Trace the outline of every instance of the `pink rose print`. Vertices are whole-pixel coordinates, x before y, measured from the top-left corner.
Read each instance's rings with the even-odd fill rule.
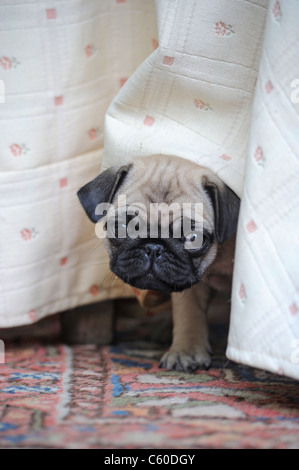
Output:
[[[52,20],[57,18],[57,13],[55,8],[50,8],[52,9],[46,9],[46,16],[48,20]]]
[[[22,237],[24,241],[28,241],[37,236],[38,232],[33,228],[31,229],[25,228],[20,231],[21,237]]]
[[[289,306],[289,310],[291,314],[291,315],[295,315],[298,314],[299,310],[299,308],[295,302],[293,303]]]
[[[246,228],[248,232],[248,233],[252,233],[256,231],[257,230],[257,226],[254,220],[249,220],[251,221],[247,223]]]
[[[241,302],[245,302],[246,297],[246,293],[245,288],[243,284],[242,283],[239,289],[238,296],[241,301]]]
[[[255,151],[253,157],[256,162],[260,165],[262,165],[264,162],[264,156],[262,148],[259,146],[258,146]]]
[[[63,96],[57,96],[55,97],[54,98],[54,104],[55,106],[59,106],[63,105]]]
[[[13,144],[10,146],[11,152],[12,152],[14,156],[18,156],[22,154],[22,147],[18,144]]]
[[[11,152],[14,156],[18,156],[25,155],[30,149],[24,144],[19,144],[13,143],[15,144],[10,145],[10,148]]]
[[[212,109],[208,103],[206,103],[202,100],[195,98],[194,100],[194,104],[196,108],[203,110],[212,110]]]
[[[32,309],[28,312],[28,315],[31,321],[34,322],[37,320],[37,314],[36,310]]]
[[[67,186],[68,184],[68,179],[65,177],[64,177],[59,180],[59,184],[60,188],[63,188]]]
[[[99,294],[100,290],[98,285],[92,285],[89,289],[89,293],[90,291],[91,295],[96,296]]]
[[[89,45],[87,47],[86,45],[85,52],[85,53],[87,57],[91,57],[92,55],[92,47],[93,46]]]
[[[94,55],[95,55],[96,50],[94,46],[89,44],[85,48],[85,54],[87,58],[89,58],[93,56]]]
[[[231,157],[230,156],[226,154],[222,154],[221,157],[222,159],[226,161],[229,161],[233,158]]]
[[[8,70],[12,68],[12,61],[11,59],[6,57],[2,57],[0,60],[0,63],[2,67],[4,70]]]
[[[60,259],[60,265],[62,266],[66,265],[67,261],[67,257],[64,257]]]
[[[228,36],[232,34],[234,34],[234,32],[232,28],[232,25],[226,25],[224,22],[220,21],[218,22],[217,22],[215,27],[216,33],[217,35],[221,37]]]
[[[10,57],[6,57],[2,56],[4,57],[0,57],[0,66],[5,70],[12,70],[10,69],[15,68],[20,64],[15,57],[9,58]]]
[[[278,0],[277,0],[274,5],[272,9],[272,14],[274,18],[276,21],[280,21],[282,14],[280,4]]]
[[[24,229],[21,231],[21,235],[24,240],[30,240],[32,238],[32,234],[30,230],[28,229]]]
[[[170,56],[164,56],[163,58],[163,62],[161,62],[165,65],[172,66],[174,61],[174,57]]]
[[[98,137],[100,133],[100,129],[98,128],[93,128],[88,131],[88,135],[90,140],[94,140]]]
[[[272,83],[271,80],[267,80],[269,81],[265,84],[265,90],[268,95],[273,89],[274,88]]]
[[[153,126],[153,125],[155,122],[155,118],[151,117],[152,116],[147,115],[144,120],[143,123],[145,125],[149,127]]]

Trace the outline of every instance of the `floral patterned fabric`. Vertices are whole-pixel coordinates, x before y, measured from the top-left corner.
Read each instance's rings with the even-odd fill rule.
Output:
[[[100,171],[103,144],[104,116],[110,102],[138,66],[158,46],[154,3],[150,0],[127,1],[101,0],[37,3],[9,0],[0,5],[0,203],[1,238],[0,255],[0,327],[15,326],[33,322],[53,313],[110,297],[134,296],[132,290],[110,276],[107,256],[101,241],[96,238],[93,225],[87,218],[76,197],[77,190]]]

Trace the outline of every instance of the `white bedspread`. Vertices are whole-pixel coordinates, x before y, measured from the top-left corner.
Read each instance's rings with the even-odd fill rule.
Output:
[[[299,379],[299,30],[298,26],[299,10],[298,1],[270,2],[267,19],[263,49],[251,122],[249,143],[247,148],[241,211],[238,232],[232,303],[232,316],[227,354],[233,360]]]
[[[0,188],[0,213],[2,240],[0,251],[0,326],[12,326],[31,322],[57,311],[104,298],[131,295],[131,290],[109,278],[106,255],[76,199],[75,190],[99,172],[101,152],[105,141],[102,168],[154,153],[174,154],[211,168],[242,198],[237,244],[232,299],[232,313],[227,354],[230,359],[299,379],[299,347],[298,244],[299,64],[299,1],[293,0],[156,0],[156,6],[152,0],[92,0],[33,4],[12,1],[0,6],[0,77],[5,85],[5,103],[0,104],[1,159]]]
[[[34,322],[47,315],[106,298],[132,295],[132,290],[110,276],[107,257],[103,246],[95,235],[94,226],[87,218],[76,196],[77,190],[100,172],[104,130],[104,116],[109,104],[130,75],[155,48],[157,41],[155,9],[153,1],[81,0],[37,2],[26,0],[8,0],[0,3],[0,91],[6,91],[0,97],[0,285],[0,327],[9,327]]]

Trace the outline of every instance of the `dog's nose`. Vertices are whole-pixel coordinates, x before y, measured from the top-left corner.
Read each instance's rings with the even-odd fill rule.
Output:
[[[144,249],[146,253],[149,257],[153,257],[158,258],[164,251],[164,247],[160,244],[151,243],[147,243],[144,248]]]

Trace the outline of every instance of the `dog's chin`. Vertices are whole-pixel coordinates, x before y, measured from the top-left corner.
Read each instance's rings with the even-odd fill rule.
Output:
[[[189,288],[199,280],[196,279],[189,282],[179,283],[177,281],[165,280],[158,278],[153,272],[149,272],[141,276],[131,275],[127,272],[125,277],[116,270],[112,271],[121,279],[126,283],[133,287],[144,290],[150,290],[160,292],[166,292],[170,293],[175,292],[180,292],[185,290]]]

